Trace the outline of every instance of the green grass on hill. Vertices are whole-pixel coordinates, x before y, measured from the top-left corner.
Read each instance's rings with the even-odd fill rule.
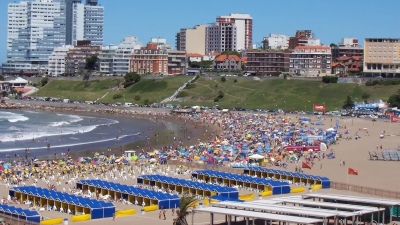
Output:
[[[275,109],[301,110],[312,111],[313,103],[325,104],[328,110],[340,109],[347,96],[351,96],[356,101],[362,101],[361,97],[365,92],[370,94],[370,100],[386,100],[400,88],[400,85],[384,86],[382,85],[370,86],[355,84],[326,84],[319,81],[300,80],[294,79],[289,80],[279,79],[268,79],[261,81],[257,81],[250,78],[232,77],[226,77],[226,81],[222,82],[219,76],[211,79],[207,78],[201,78],[184,90],[180,95],[185,98],[185,102],[180,102],[177,104],[186,105],[194,105],[213,106],[218,105],[225,108],[241,107],[246,108]],[[125,89],[116,88],[123,82],[123,78],[113,78],[102,80],[90,80],[90,86],[85,87],[84,81],[54,80],[34,94],[33,96],[67,98],[73,100],[93,101],[104,96],[106,96],[99,101],[104,103],[127,102],[142,104],[147,100],[150,103],[158,102],[170,96],[180,87],[193,77],[178,76],[159,79],[142,79],[140,82]],[[222,92],[224,97],[217,102],[213,100]],[[118,99],[113,99],[114,94],[120,94],[123,96]],[[135,96],[140,96],[140,100],[135,102]],[[237,82],[233,82],[236,78]]]
[[[181,86],[193,77],[176,76],[178,77],[170,77],[162,79],[142,79],[140,82],[125,89],[121,89],[117,88],[125,81],[121,78],[113,78],[101,80],[92,80],[88,81],[90,85],[87,88],[84,81],[56,80],[52,80],[51,82],[31,96],[52,97],[65,99],[89,101],[94,101],[100,98],[99,102],[107,103],[124,102],[130,102],[139,104],[143,104],[147,99],[149,103],[158,102],[170,96]],[[114,94],[120,94],[123,96],[117,99],[113,99]],[[139,101],[135,101],[135,96],[137,95],[141,96]]]
[[[75,100],[93,101],[103,96],[108,92],[112,92],[112,88],[118,87],[124,80],[120,78],[112,78],[114,79],[94,80],[89,81],[90,86],[85,87],[84,81],[58,80],[52,80],[45,86],[39,89],[40,90],[31,96],[50,97]]]
[[[197,80],[195,87],[184,90],[186,96],[183,105],[202,105],[211,106],[218,105],[225,108],[241,107],[248,108],[283,109],[312,111],[312,103],[326,104],[328,110],[333,110],[341,108],[346,97],[350,96],[356,101],[362,101],[361,97],[365,92],[370,94],[370,100],[375,100],[379,99],[386,100],[400,88],[400,86],[376,86],[368,87],[364,85],[352,84],[326,84],[319,81],[297,80],[293,79],[289,80],[279,79],[267,79],[263,81],[257,81],[248,78],[228,78],[223,83],[220,78],[206,79],[202,78]],[[217,102],[213,101],[219,94],[221,90],[225,96]]]

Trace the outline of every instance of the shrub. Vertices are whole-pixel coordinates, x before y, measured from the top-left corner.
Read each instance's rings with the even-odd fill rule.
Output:
[[[218,94],[218,98],[220,98],[220,99],[224,97],[224,95],[223,91],[219,91]]]
[[[141,100],[141,96],[139,95],[135,95],[134,98],[135,101],[140,101]]]
[[[149,100],[147,99],[145,99],[144,102],[145,105],[149,105]]]
[[[215,88],[219,87],[218,86],[218,84],[215,84]]]
[[[234,79],[234,83],[237,83],[237,79]]]
[[[84,82],[84,87],[86,88],[90,87],[91,83],[87,81]]]
[[[188,95],[188,93],[184,91],[182,91],[178,93],[176,97],[179,98],[187,97]]]
[[[115,94],[113,95],[113,99],[118,99],[123,97],[123,95],[118,93],[119,94]]]
[[[196,87],[196,84],[191,83],[193,84],[188,83],[187,85],[186,83],[185,89],[192,89]]]
[[[48,77],[44,77],[46,78],[42,78],[41,81],[41,86],[45,86],[48,82],[49,81]]]
[[[219,98],[217,96],[214,100],[214,102],[218,102],[219,100]]]
[[[322,78],[322,82],[327,83],[337,83],[338,79],[338,77],[325,76],[323,77]]]
[[[226,81],[226,77],[224,76],[222,77],[221,78],[221,82],[225,82]]]

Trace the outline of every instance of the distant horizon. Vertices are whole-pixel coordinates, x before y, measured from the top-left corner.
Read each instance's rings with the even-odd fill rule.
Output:
[[[396,29],[396,22],[400,20],[400,16],[397,11],[400,6],[400,1],[390,0],[382,4],[380,2],[356,0],[352,1],[340,0],[323,1],[317,0],[308,0],[300,2],[296,0],[285,0],[273,3],[263,0],[255,0],[251,3],[245,3],[239,0],[223,0],[207,4],[207,2],[193,2],[189,4],[184,4],[179,0],[172,0],[168,1],[154,0],[151,5],[144,1],[120,0],[99,0],[99,4],[105,7],[104,38],[103,45],[118,44],[127,36],[136,36],[143,45],[149,42],[152,37],[166,38],[168,44],[175,48],[175,35],[182,28],[191,28],[197,25],[214,23],[217,16],[225,16],[231,13],[238,13],[249,14],[253,19],[253,38],[252,43],[259,47],[263,38],[273,34],[281,34],[293,36],[297,30],[311,30],[323,45],[338,44],[342,38],[357,38],[363,47],[365,38],[400,38],[399,29]],[[0,30],[4,31],[0,34],[0,65],[7,59],[7,18],[8,3],[21,2],[16,0],[1,0],[0,5]]]

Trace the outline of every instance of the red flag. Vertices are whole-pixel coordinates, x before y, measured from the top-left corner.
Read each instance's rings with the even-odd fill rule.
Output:
[[[325,109],[325,105],[321,104],[313,104],[313,107],[314,111],[324,111],[325,113],[326,107]]]
[[[400,118],[398,116],[390,115],[390,122],[393,123],[400,121]]]
[[[352,168],[348,168],[348,174],[351,175],[358,175],[358,170]]]
[[[310,169],[313,167],[308,163],[303,161],[302,164],[302,168],[306,168]]]

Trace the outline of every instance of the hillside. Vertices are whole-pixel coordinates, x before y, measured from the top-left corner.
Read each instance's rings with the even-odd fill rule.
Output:
[[[361,101],[363,93],[370,93],[369,100],[375,100],[379,99],[386,100],[400,88],[400,85],[386,86],[379,85],[368,87],[364,85],[352,84],[326,84],[319,81],[300,80],[268,79],[261,81],[256,81],[250,78],[232,77],[227,77],[224,83],[219,76],[213,78],[200,78],[193,84],[186,88],[180,95],[185,101],[178,103],[182,105],[194,105],[213,106],[218,105],[225,108],[241,107],[246,108],[281,109],[286,109],[312,111],[312,103],[326,104],[328,110],[333,110],[341,108],[346,97],[350,96],[356,101]],[[100,98],[99,102],[107,103],[118,102],[130,102],[139,104],[159,102],[164,99],[170,96],[181,86],[193,77],[178,76],[161,79],[143,79],[138,83],[124,90],[119,90],[118,87],[123,80],[119,78],[113,78],[102,80],[95,80],[89,81],[90,85],[85,87],[84,81],[54,80],[34,94],[34,96],[48,97],[67,98],[73,100],[95,101]],[[217,102],[213,101],[220,94],[224,96]],[[122,94],[121,98],[113,99],[114,94]]]
[[[129,102],[140,104],[142,104],[148,101],[149,103],[158,102],[170,96],[181,86],[193,77],[186,77],[179,76],[175,77],[170,77],[162,79],[142,79],[140,82],[125,89],[118,89],[119,85],[123,82],[123,78],[114,78],[99,80],[89,80],[89,86],[85,87],[85,81],[56,80],[53,80],[34,94],[31,96],[50,97],[75,100],[92,101],[97,100],[102,103]],[[117,99],[113,99],[114,94],[120,94],[123,96]],[[135,101],[135,96],[140,96],[140,100]]]
[[[333,110],[341,108],[347,96],[351,96],[354,101],[362,101],[361,97],[365,92],[370,94],[369,100],[377,100],[379,99],[386,100],[400,88],[400,85],[388,86],[372,86],[368,87],[364,85],[352,84],[326,84],[319,81],[300,80],[294,79],[290,80],[278,79],[268,79],[261,81],[256,81],[249,78],[227,77],[225,82],[222,82],[220,78],[216,77],[212,79],[198,79],[195,84],[190,87],[185,89],[181,96],[185,96],[186,102],[182,104],[213,106],[217,104],[221,107],[226,108],[240,107],[247,108],[282,109],[286,109],[312,111],[312,103],[326,104],[328,110]],[[224,97],[217,102],[213,101],[220,93],[221,91]]]

